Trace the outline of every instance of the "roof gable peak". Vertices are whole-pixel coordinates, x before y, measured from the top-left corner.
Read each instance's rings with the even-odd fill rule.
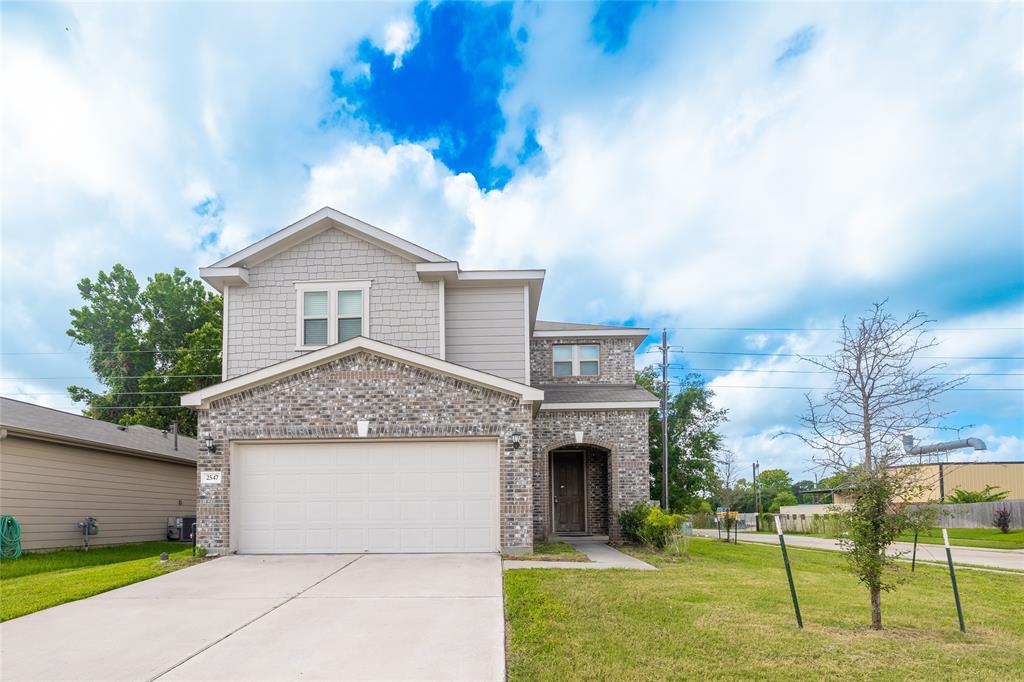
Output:
[[[406,258],[415,263],[430,262],[438,263],[449,262],[446,258],[398,236],[330,207],[326,206],[311,214],[277,231],[241,250],[211,265],[209,269],[217,269],[239,267],[250,267],[313,237],[327,229],[335,228]]]

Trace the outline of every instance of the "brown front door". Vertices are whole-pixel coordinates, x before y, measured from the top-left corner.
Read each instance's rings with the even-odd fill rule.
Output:
[[[584,472],[582,452],[553,452],[552,457],[552,473],[554,504],[554,532],[580,532],[585,530],[584,515]]]

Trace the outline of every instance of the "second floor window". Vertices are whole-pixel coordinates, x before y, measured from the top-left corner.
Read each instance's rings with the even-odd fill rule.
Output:
[[[303,350],[346,341],[359,336],[367,336],[369,327],[366,312],[368,300],[369,282],[297,282],[298,303],[297,348]]]
[[[553,377],[584,376],[598,376],[600,351],[598,344],[587,344],[573,345],[561,344],[552,347],[553,367]]]

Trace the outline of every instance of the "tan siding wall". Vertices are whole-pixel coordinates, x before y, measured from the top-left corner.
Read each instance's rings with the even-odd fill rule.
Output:
[[[1009,462],[1005,463],[943,463],[944,492],[948,497],[958,488],[967,491],[979,491],[990,485],[1009,492],[1008,500],[1024,499],[1024,462]],[[910,501],[915,502],[938,501],[940,497],[939,464],[916,465],[920,484],[925,487],[922,493]],[[837,493],[833,498],[836,503],[851,503],[853,498],[847,493]]]
[[[526,360],[525,297],[523,286],[445,287],[445,304],[446,360],[523,383],[526,377]]]
[[[0,513],[15,516],[22,528],[22,547],[29,550],[81,545],[82,538],[76,524],[88,515],[98,519],[99,534],[90,538],[91,546],[165,539],[167,516],[194,516],[196,491],[196,468],[191,465],[159,461],[10,436],[0,442]]]

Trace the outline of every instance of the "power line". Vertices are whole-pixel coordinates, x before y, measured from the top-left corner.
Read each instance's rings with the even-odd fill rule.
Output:
[[[103,354],[128,354],[151,353],[176,353],[199,352],[221,352],[222,348],[198,348],[196,349],[186,348],[180,349],[156,350],[123,350],[101,351],[96,350],[80,351],[60,351],[16,352],[2,352],[0,355],[13,356],[44,355],[70,355]]]
[[[769,353],[758,352],[689,350],[678,349],[669,351],[677,355],[687,354],[696,355],[719,355],[765,357],[825,358],[832,357],[826,354]],[[914,359],[929,360],[1024,360],[1024,356],[920,356]],[[641,353],[650,353],[653,351],[647,350]]]
[[[135,392],[125,392],[99,393],[95,394],[100,397],[115,396],[144,395],[182,395],[193,391],[137,391]],[[68,396],[67,392],[20,392],[16,393],[7,392],[3,393],[8,397],[20,395],[23,396]],[[88,402],[84,399],[76,402]]]
[[[148,379],[165,379],[188,378],[220,378],[221,374],[198,374],[176,375],[135,375],[111,377],[104,377],[104,380]],[[0,377],[0,381],[59,380],[90,379],[95,379],[98,377],[91,375],[86,376],[62,376],[40,377]]]
[[[727,385],[717,384],[711,387],[714,391],[720,388],[753,389],[805,390],[803,391],[822,390],[831,390],[835,387],[801,386],[764,386],[742,385]],[[973,392],[1023,392],[1024,388],[953,388],[949,392],[964,392],[968,391]],[[688,386],[688,384],[681,382],[671,382],[681,386]]]
[[[724,372],[728,373],[735,372],[770,373],[799,374],[832,374],[824,370],[790,370],[768,369],[742,368],[700,368],[669,364],[670,368],[685,370],[696,372]],[[1024,373],[1004,372],[974,372],[950,373],[928,372],[928,376],[1024,376]]]
[[[676,331],[732,331],[755,332],[759,331],[768,332],[819,332],[842,331],[842,327],[830,328],[777,327],[666,327],[665,329]],[[937,328],[926,330],[930,332],[964,332],[1013,331],[1024,331],[1024,327],[970,327],[966,328]]]

